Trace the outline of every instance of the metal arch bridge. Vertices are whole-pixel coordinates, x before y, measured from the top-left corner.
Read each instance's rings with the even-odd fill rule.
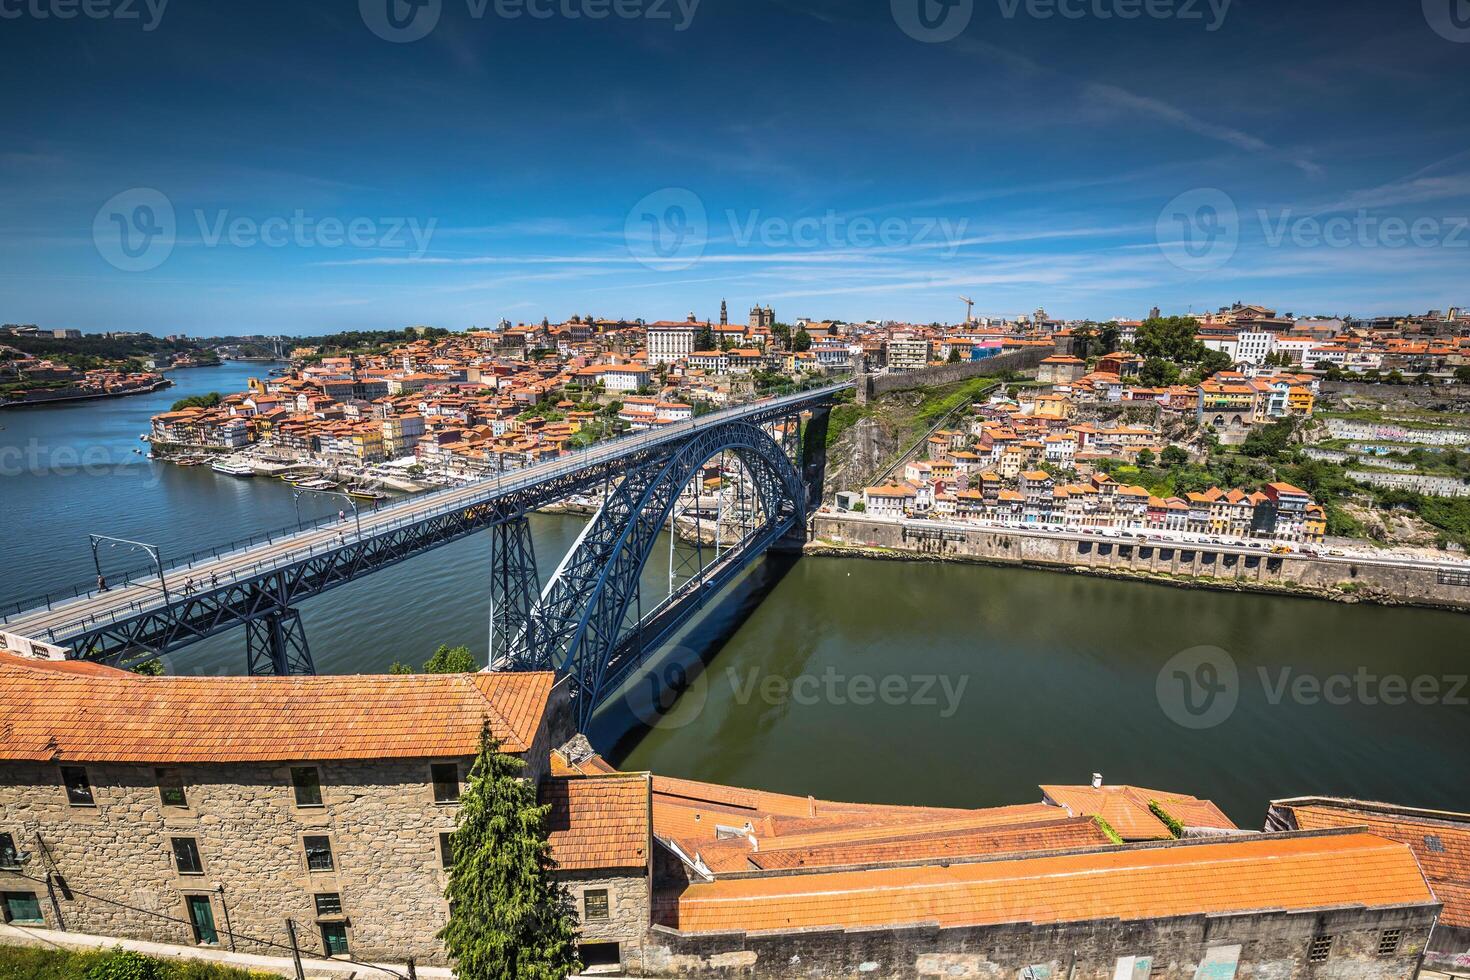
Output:
[[[0,622],[10,644],[25,638],[74,658],[132,666],[241,625],[245,626],[249,674],[314,673],[297,602],[487,528],[492,534],[492,668],[509,670],[554,669],[569,677],[583,722],[645,652],[654,648],[697,609],[705,592],[725,583],[769,546],[787,536],[804,534],[805,518],[820,504],[827,419],[834,397],[852,385],[845,382],[748,404],[605,443],[503,476],[408,499],[361,515],[360,524],[335,522],[210,551],[202,557],[129,576],[106,591],[90,591],[9,613]],[[729,454],[740,462],[741,488],[753,491],[735,540],[723,549],[717,520],[713,562],[700,564],[679,583],[671,568],[669,593],[645,609],[640,580],[661,531],[690,506],[685,489],[712,459]],[[542,589],[526,514],[576,494],[600,493],[602,505]],[[779,445],[770,430],[785,423],[785,437]]]

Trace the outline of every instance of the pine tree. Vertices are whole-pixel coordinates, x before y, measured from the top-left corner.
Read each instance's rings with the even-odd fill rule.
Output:
[[[451,909],[449,923],[440,933],[460,980],[560,980],[581,969],[576,954],[574,917],[568,892],[551,876],[554,865],[547,840],[546,817],[549,807],[536,805],[536,787],[519,775],[525,764],[519,759],[502,753],[487,724],[482,731],[479,752],[460,800],[457,827],[451,838],[453,861],[446,893]]]

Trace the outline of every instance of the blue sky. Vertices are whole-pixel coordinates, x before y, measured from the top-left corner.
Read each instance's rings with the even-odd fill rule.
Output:
[[[1145,0],[1059,0],[966,0],[679,0],[415,0],[220,3],[182,0],[93,0],[111,16],[61,18],[69,0],[0,0],[0,323],[199,334],[261,331],[303,333],[424,323],[455,328],[584,313],[657,319],[771,303],[780,316],[957,320],[969,295],[980,313],[1102,317],[1213,308],[1241,298],[1301,314],[1422,310],[1470,302],[1470,1],[1149,0],[1156,15],[1124,18]]]

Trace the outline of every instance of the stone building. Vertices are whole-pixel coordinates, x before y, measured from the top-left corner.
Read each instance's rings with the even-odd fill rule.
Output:
[[[1447,949],[1433,937],[1441,902],[1416,860],[1418,827],[1381,826],[1359,812],[1312,824],[1303,805],[1264,835],[1241,830],[1206,799],[1130,786],[1044,786],[1038,802],[976,810],[847,803],[616,770],[571,730],[565,686],[549,673],[268,678],[145,678],[93,664],[0,654],[0,906],[11,925],[282,955],[292,921],[303,952],[382,962],[444,963],[437,933],[449,916],[444,893],[460,792],[483,725],[524,762],[545,806],[552,855],[577,916],[584,964],[649,977],[1001,977],[1062,978],[1413,977],[1424,949]],[[1447,890],[1460,872],[1436,866]],[[1463,843],[1441,827],[1441,847]]]
[[[1470,968],[1470,814],[1410,807],[1393,804],[1327,797],[1304,797],[1271,802],[1266,821],[1266,831],[1311,830],[1363,826],[1384,838],[1400,841],[1411,849],[1432,889],[1445,906],[1425,952],[1426,965],[1453,972]]]
[[[446,921],[446,836],[455,826],[458,796],[486,722],[505,751],[524,758],[530,779],[547,775],[551,750],[571,734],[565,691],[550,673],[268,678],[141,677],[95,664],[36,660],[0,655],[0,889],[5,921],[92,934],[282,955],[288,944],[287,919],[294,921],[303,951],[354,958],[441,963],[445,954],[435,935]]]

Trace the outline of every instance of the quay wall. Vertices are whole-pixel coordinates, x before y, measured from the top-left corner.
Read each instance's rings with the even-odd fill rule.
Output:
[[[1368,562],[1331,561],[1304,555],[1230,554],[1209,545],[1160,546],[1107,537],[1080,541],[979,526],[972,529],[930,528],[844,515],[820,514],[814,518],[807,554],[858,555],[875,558],[967,561],[1054,569],[1192,587],[1293,594],[1353,602],[1425,606],[1470,611],[1470,575]]]

